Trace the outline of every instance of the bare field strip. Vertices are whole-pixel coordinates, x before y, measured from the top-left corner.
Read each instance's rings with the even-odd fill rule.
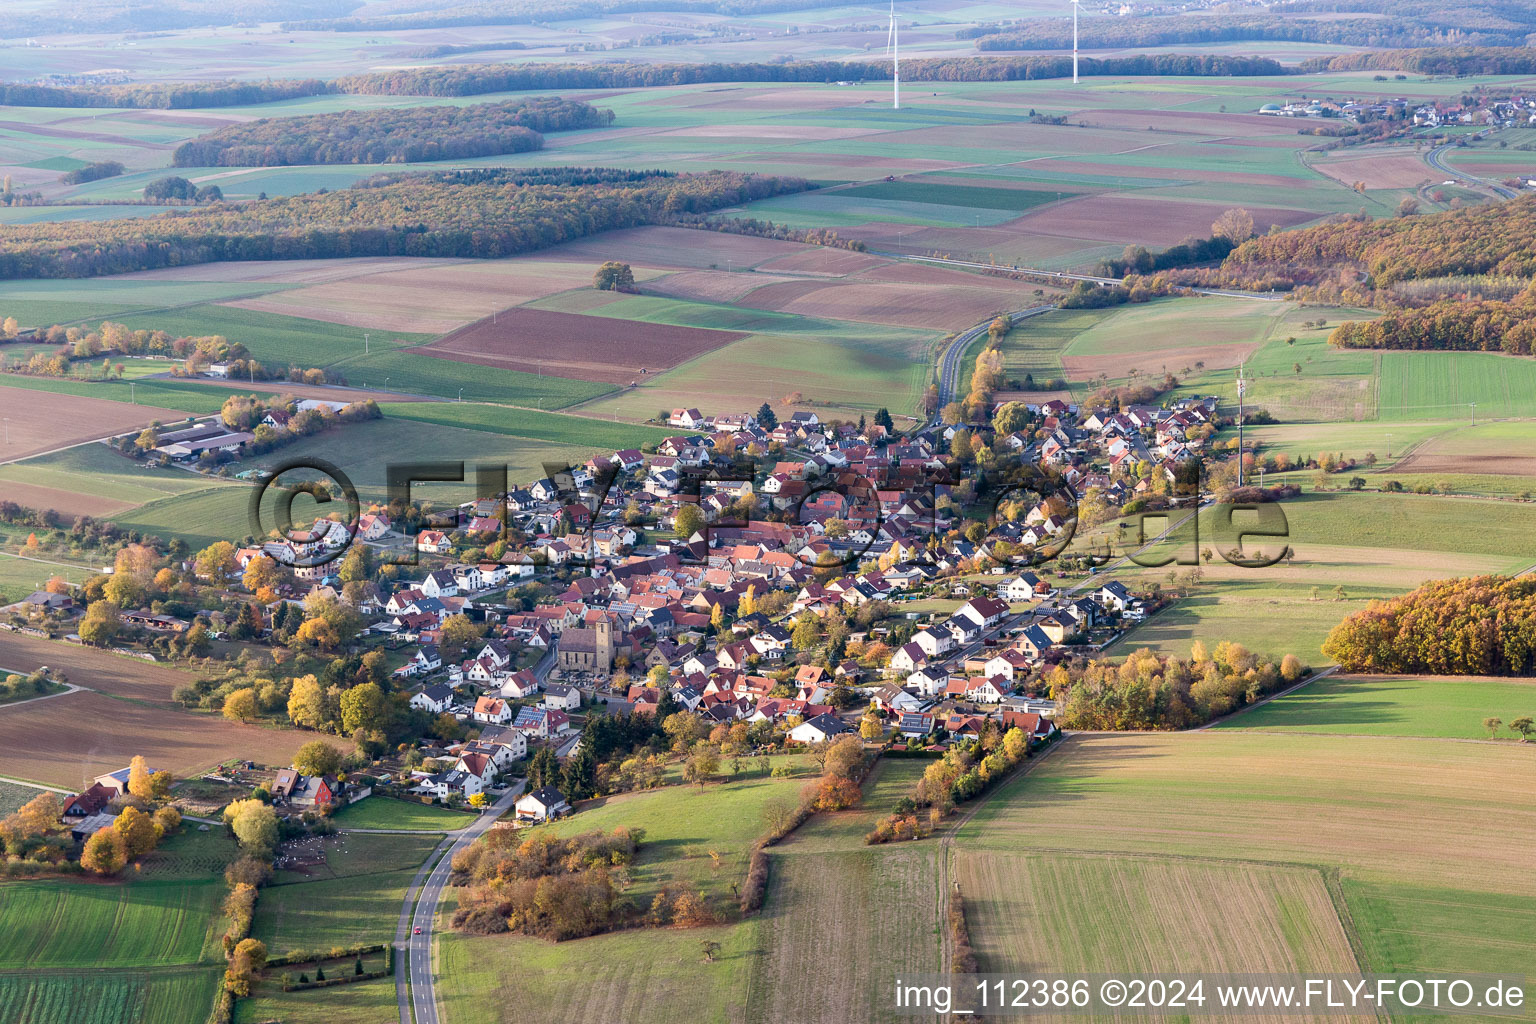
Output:
[[[1189,167],[1168,167],[1099,163],[1089,159],[1078,160],[1046,158],[1030,165],[1055,174],[1079,175],[1091,178],[1116,180],[1127,177],[1195,182],[1231,183],[1251,186],[1256,188],[1295,189],[1305,179],[1257,172],[1211,170],[1197,166],[1192,158]],[[1259,218],[1257,211],[1249,210],[1255,214],[1256,230]],[[1127,200],[1131,202],[1140,202],[1145,200]]]
[[[75,492],[41,485],[22,483],[8,480],[0,483],[0,493],[5,499],[30,508],[55,510],[65,517],[87,516],[103,517],[134,506],[132,502],[116,500],[95,494]],[[84,486],[90,485],[82,480]]]
[[[655,373],[747,337],[741,332],[675,326],[551,311],[523,307],[502,312],[495,321],[481,320],[428,345],[408,351],[456,361],[598,382],[626,384],[640,376],[642,370]]]
[[[21,388],[6,387],[0,382],[0,405],[8,419],[9,444],[0,451],[0,458],[15,460],[141,427],[156,419],[171,421],[183,419],[184,413],[155,407]]]
[[[650,226],[604,233],[600,238],[573,241],[541,251],[541,259],[595,263],[616,260],[652,267],[686,269],[726,268],[728,259],[734,268],[755,267],[778,257],[802,254],[813,248],[801,243],[675,227]]]
[[[832,853],[772,854],[769,887],[764,909],[750,922],[760,953],[752,968],[747,1003],[748,1024],[871,1024],[890,1020],[891,978],[904,973],[938,971],[941,956],[934,925],[941,917],[938,901],[937,844],[928,842]]]
[[[986,287],[984,278],[971,278],[963,284],[952,279],[947,284],[923,286],[867,283],[859,281],[818,282],[800,281],[769,285],[756,290],[738,304],[813,317],[950,330],[964,329],[995,313],[1021,307],[1028,293],[1024,285],[999,283],[993,287]]]
[[[348,325],[414,333],[440,333],[450,331],[500,310],[565,291],[590,286],[595,265],[524,260],[495,261],[384,271],[228,303],[237,307]],[[659,273],[637,267],[636,280],[643,281]]]
[[[142,753],[153,770],[167,770],[177,777],[191,776],[232,757],[247,758],[263,764],[288,765],[295,751],[315,735],[288,729],[275,729],[236,724],[214,715],[197,715],[86,692],[77,692],[0,710],[0,774],[63,787],[77,787],[94,776],[126,766],[133,755]]]
[[[788,282],[799,283],[801,279],[761,273],[740,274],[724,271],[697,270],[676,272],[648,282],[642,290],[645,294],[661,295],[705,303],[734,303],[755,290]],[[817,282],[807,282],[813,287]],[[598,293],[612,295],[616,293]]]
[[[891,265],[890,261],[883,258],[849,250],[820,247],[813,247],[804,251],[773,259],[759,266],[759,271],[816,275],[825,274],[837,276],[862,273],[873,269]]]
[[[1211,225],[1231,204],[1199,203],[1150,199],[1143,196],[1105,195],[1050,204],[1009,223],[1007,227],[1016,230],[1119,242],[1128,240],[1149,244],[1170,245],[1192,235],[1204,236],[1209,233]],[[1289,227],[1314,219],[1317,215],[1310,211],[1265,207],[1251,207],[1255,230],[1262,234],[1273,224]],[[1294,188],[1295,181],[1287,179],[1274,182],[1253,182],[1257,185],[1271,184]],[[1137,174],[1156,169],[1136,168]],[[1054,160],[1050,165],[1052,169],[1061,169]],[[1204,172],[1189,171],[1193,178]]]
[[[0,668],[29,672],[46,665],[53,671],[62,671],[69,682],[116,696],[171,705],[171,693],[177,686],[189,684],[195,680],[195,675],[166,665],[123,656],[84,646],[4,631],[0,631]],[[46,574],[49,567],[38,563],[39,574]]]
[[[1385,152],[1379,150],[1347,151],[1345,155],[1314,160],[1311,164],[1313,169],[1345,185],[1352,186],[1357,182],[1364,182],[1366,189],[1384,189],[1413,188],[1432,180],[1440,180],[1440,174],[1428,165],[1417,155],[1409,151],[1396,149]]]
[[[1125,129],[1144,132],[1151,128],[1158,132],[1177,133],[1216,137],[1260,138],[1278,136],[1289,138],[1295,146],[1294,125],[1286,123],[1286,119],[1257,114],[1213,113],[1202,111],[1098,109],[1075,112],[1072,118],[1087,123],[1090,127]]]
[[[1004,787],[959,833],[959,846],[988,852],[1051,851],[1236,859],[1342,868],[1353,877],[1536,896],[1536,875],[1530,871],[1530,852],[1536,840],[1536,789],[1520,783],[1536,774],[1536,748],[1516,743],[1436,742],[1396,738],[1332,737],[1209,731],[1177,734],[1084,734],[1028,775]]]
[[[1219,861],[1028,853],[968,853],[956,854],[956,875],[963,894],[969,929],[983,972],[1056,975],[1077,972],[1159,975],[1174,973],[1354,973],[1360,968],[1319,869]],[[1308,1019],[1276,1015],[1275,1020]]]
[[[1142,351],[1088,356],[1064,356],[1061,362],[1071,380],[1083,380],[1096,377],[1102,373],[1113,379],[1121,378],[1131,369],[1139,369],[1143,374],[1164,370],[1180,376],[1183,368],[1202,361],[1207,371],[1235,367],[1252,356],[1262,343],[1255,342],[1180,348],[1153,348]]]
[[[334,259],[320,259],[224,262],[141,271],[123,275],[115,279],[127,281],[241,282],[295,283],[313,285],[399,270],[418,270],[473,262],[465,259],[416,257],[345,257]]]

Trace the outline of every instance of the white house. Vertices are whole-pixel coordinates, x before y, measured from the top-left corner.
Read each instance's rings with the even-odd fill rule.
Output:
[[[799,743],[816,743],[828,741],[841,734],[851,732],[850,728],[834,715],[825,713],[809,719],[789,731],[787,739]]]
[[[454,696],[453,691],[446,685],[437,684],[426,688],[411,697],[409,703],[411,707],[434,714],[443,713],[452,704]]]
[[[512,712],[507,702],[503,698],[487,695],[482,695],[477,700],[473,710],[472,716],[475,721],[483,723],[499,725],[509,723],[512,719]]]
[[[571,806],[564,796],[555,787],[545,786],[518,799],[514,806],[517,819],[532,821],[543,821],[563,816],[571,812]]]
[[[576,687],[556,684],[546,687],[542,701],[543,707],[565,711],[574,710],[580,707],[581,701],[580,691]]]
[[[920,631],[913,636],[912,642],[916,643],[930,659],[938,656],[950,650],[954,645],[955,641],[952,635],[940,628],[931,627]]]
[[[523,669],[503,679],[500,688],[501,695],[507,698],[522,699],[538,692],[541,687],[538,678],[531,670]]]

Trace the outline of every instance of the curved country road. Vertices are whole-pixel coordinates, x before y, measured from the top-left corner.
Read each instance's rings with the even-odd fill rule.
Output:
[[[514,803],[523,790],[525,782],[520,780],[479,817],[473,824],[446,837],[418,871],[408,891],[400,916],[395,939],[397,1000],[401,1024],[414,1024],[441,1024],[436,997],[432,958],[432,927],[450,875],[452,857],[491,828]]]

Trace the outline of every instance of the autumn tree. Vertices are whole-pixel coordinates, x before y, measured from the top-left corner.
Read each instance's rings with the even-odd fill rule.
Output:
[[[337,748],[322,740],[314,740],[301,747],[295,754],[292,762],[294,769],[305,775],[333,775],[340,770],[342,762],[342,754]]]
[[[685,503],[678,508],[674,518],[674,531],[677,536],[686,540],[700,531],[705,525],[705,518],[703,513],[695,504]]]
[[[287,712],[291,722],[295,725],[306,728],[319,729],[326,722],[324,691],[317,677],[311,674],[298,677],[293,680],[287,705]]]
[[[372,681],[347,689],[340,697],[340,711],[343,731],[350,735],[359,730],[380,730],[385,726],[387,715],[387,701],[382,689]]]
[[[267,804],[255,799],[247,799],[233,802],[224,809],[223,818],[230,826],[237,840],[247,852],[264,859],[269,858],[279,839],[278,819],[273,809]]]
[[[1211,224],[1212,237],[1224,238],[1234,244],[1238,244],[1252,237],[1254,232],[1254,223],[1251,214],[1244,208],[1233,208],[1225,211]]]
[[[630,264],[613,261],[606,261],[594,272],[593,283],[594,287],[600,290],[609,290],[632,293],[635,289],[635,281]]]
[[[141,755],[134,755],[130,762],[127,784],[127,790],[130,795],[145,801],[153,799],[154,795],[154,787],[152,777],[145,758]]]
[[[123,809],[114,820],[112,827],[122,836],[129,859],[137,859],[152,851],[161,837],[162,829],[156,824],[151,815],[130,806]]]
[[[246,723],[256,718],[259,713],[259,703],[256,689],[249,687],[242,687],[226,695],[223,706],[223,714],[226,719],[241,723]]]
[[[111,827],[100,830],[87,839],[83,847],[80,864],[84,869],[103,876],[111,876],[121,871],[128,861],[128,855],[126,843],[122,835]]]
[[[120,608],[115,602],[103,599],[92,603],[77,628],[77,632],[83,642],[95,646],[107,646],[116,638],[122,628]]]

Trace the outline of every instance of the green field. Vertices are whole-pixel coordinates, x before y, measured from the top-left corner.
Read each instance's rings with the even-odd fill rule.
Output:
[[[1060,194],[1054,191],[971,186],[935,183],[918,178],[891,182],[880,182],[839,189],[826,195],[941,205],[986,210],[998,210],[1019,213],[1046,202],[1054,201]]]
[[[326,1024],[385,1024],[399,1019],[394,977],[309,990],[284,993],[270,980],[259,986],[251,998],[237,1000],[235,1018],[236,1024],[264,1024],[271,1021],[299,1022],[314,1021]]]
[[[391,403],[386,410],[387,417],[409,419],[421,422],[468,429],[587,448],[617,450],[625,448],[654,445],[675,434],[674,430],[614,423],[587,417],[554,414],[505,406],[464,403]]]
[[[1403,676],[1367,677],[1332,676],[1309,684],[1300,690],[1224,721],[1219,728],[1298,732],[1458,738],[1489,738],[1484,719],[1499,716],[1504,722],[1536,714],[1536,684],[1518,680],[1407,677]],[[1515,736],[1504,728],[1498,734],[1512,740]]]
[[[83,582],[88,573],[83,569],[58,564],[33,561],[6,554],[0,554],[0,604],[22,599],[41,587],[52,576],[61,576],[71,582]]]
[[[821,418],[867,416],[885,406],[897,417],[914,411],[932,371],[908,352],[910,347],[905,341],[893,352],[831,339],[795,336],[755,335],[699,357],[614,396],[582,405],[582,412],[641,421],[655,416],[661,411],[697,403],[706,395],[708,408],[722,410],[755,410],[764,400],[782,409],[782,399],[798,391],[804,400],[795,407],[814,410]]]
[[[646,836],[631,868],[633,883],[628,894],[643,908],[662,887],[679,881],[699,890],[716,906],[723,909],[731,900],[731,886],[745,876],[750,845],[766,828],[762,810],[772,799],[795,801],[807,778],[777,778],[758,776],[754,765],[743,770],[746,777],[723,784],[704,787],[673,785],[656,790],[608,798],[583,807],[580,813],[549,828],[558,835],[571,835],[594,831],[608,832],[617,827],[643,828]]]
[[[73,491],[86,487],[91,494],[118,501],[142,503],[209,488],[213,484],[208,477],[178,469],[153,467],[119,454],[102,444],[86,444],[20,462],[0,465],[0,483],[7,481]]]
[[[226,388],[168,379],[148,379],[92,382],[74,379],[6,374],[0,374],[0,386],[126,402],[198,415],[217,413],[232,392]],[[270,385],[265,384],[252,389],[253,393],[270,397],[271,392],[264,389]]]
[[[206,1019],[221,981],[222,969],[210,966],[122,970],[66,970],[54,972],[0,972],[0,1018],[11,1024],[181,1024]]]
[[[465,827],[476,819],[471,813],[382,796],[374,796],[339,810],[331,817],[338,827],[345,829],[371,828],[384,829],[407,829],[428,832],[441,832]]]
[[[208,486],[198,490],[155,500],[139,507],[114,514],[111,519],[123,528],[167,539],[180,536],[195,550],[221,540],[235,542],[254,532],[249,509],[253,489],[245,485],[223,484],[208,479]],[[294,503],[294,518],[300,521],[307,508],[313,508],[308,499],[302,498]]]
[[[1490,353],[1462,352],[1382,352],[1379,408],[1383,419],[1418,420],[1447,419],[1463,411],[1470,419],[1474,402],[1477,417],[1536,417],[1536,361]]]
[[[323,321],[209,303],[179,309],[131,315],[121,318],[132,328],[162,329],[176,336],[221,335],[245,345],[258,360],[271,367],[323,368],[342,374],[350,385],[458,398],[461,389],[466,400],[529,403],[541,401],[546,408],[557,408],[613,390],[609,385],[480,366],[403,351],[431,340],[431,335],[392,332],[370,339],[365,353],[361,329]],[[281,382],[256,382],[252,387],[281,391]]]
[[[442,838],[438,833],[418,835],[342,833],[327,842],[327,865],[306,875],[290,871],[280,872],[274,884],[262,890],[251,933],[266,942],[271,951],[315,949],[392,940],[406,891],[416,871]]]
[[[580,465],[595,454],[612,454],[614,447],[597,448],[519,437],[498,432],[437,425],[431,421],[395,416],[391,405],[384,418],[342,426],[304,439],[232,467],[236,471],[256,467],[276,472],[302,458],[317,457],[333,463],[349,477],[365,501],[386,499],[389,466],[409,462],[465,462],[464,483],[412,483],[412,498],[423,497],[439,502],[463,502],[474,498],[476,464],[506,465],[509,484],[529,484],[545,475],[544,462]],[[295,514],[316,508],[306,497],[295,503]],[[474,406],[441,403],[442,409],[470,409]],[[597,423],[599,430],[625,429]],[[294,479],[305,474],[296,469]]]
[[[36,969],[92,966],[151,967],[204,962],[218,955],[218,909],[225,892],[222,880],[177,882],[148,881],[125,884],[62,883],[57,881],[17,882],[0,885],[0,915],[8,926],[0,932],[0,969]]]

